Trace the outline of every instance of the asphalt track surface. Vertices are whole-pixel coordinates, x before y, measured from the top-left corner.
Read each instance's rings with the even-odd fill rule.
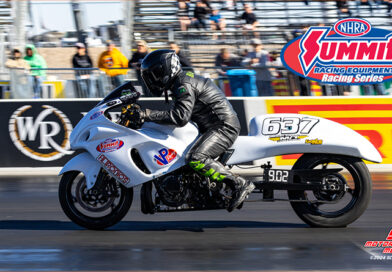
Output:
[[[58,177],[0,178],[0,270],[40,270],[137,271],[168,270],[172,271],[205,270],[235,271],[244,270],[355,270],[392,270],[392,254],[382,254],[380,249],[369,251],[362,247],[367,240],[384,241],[392,226],[392,182],[392,176],[388,174],[375,174],[373,199],[368,209],[362,217],[347,228],[333,229],[316,229],[308,227],[293,212],[289,204],[285,202],[263,203],[247,203],[243,209],[230,214],[225,211],[210,211],[163,213],[155,215],[143,215],[140,211],[139,197],[135,197],[134,204],[124,221],[107,231],[91,231],[82,229],[68,220],[63,213],[59,205],[57,195]],[[373,260],[378,256],[391,256],[391,260]]]

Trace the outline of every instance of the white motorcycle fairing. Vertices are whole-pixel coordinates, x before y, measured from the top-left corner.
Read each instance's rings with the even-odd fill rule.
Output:
[[[382,158],[378,151],[368,140],[358,133],[351,129],[338,123],[325,119],[308,115],[294,114],[270,114],[254,117],[250,123],[250,131],[249,136],[239,136],[231,148],[234,152],[226,164],[231,165],[259,159],[289,154],[318,153],[345,155],[364,159],[373,162],[381,163]]]
[[[79,171],[84,173],[88,189],[93,187],[101,167],[105,170],[120,183],[129,188],[141,184],[178,169],[186,164],[186,155],[192,145],[198,137],[198,131],[195,125],[189,123],[183,127],[145,123],[141,129],[133,130],[111,121],[105,116],[105,112],[114,107],[123,105],[119,98],[106,103],[100,104],[86,114],[73,130],[70,138],[72,150],[82,149],[87,152],[73,158],[65,165],[60,174],[70,171]],[[371,143],[362,136],[349,128],[334,122],[321,118],[311,116],[295,114],[274,114],[270,115],[257,116],[251,120],[249,136],[240,136],[231,148],[234,152],[228,161],[228,165],[238,164],[264,158],[287,154],[314,153],[340,154],[362,158],[374,162],[381,162],[381,156]],[[143,161],[142,166],[138,162]]]
[[[71,147],[73,150],[82,149],[88,151],[75,157],[68,162],[61,171],[60,175],[70,171],[79,171],[84,173],[88,190],[94,186],[101,166],[120,183],[129,188],[146,182],[173,171],[185,165],[185,156],[188,150],[196,139],[199,133],[197,128],[194,124],[190,123],[183,127],[179,127],[167,125],[166,126],[153,123],[145,123],[142,129],[137,130],[133,130],[113,122],[105,117],[104,112],[111,108],[122,104],[121,100],[116,100],[111,103],[106,103],[96,107],[86,114],[73,130],[70,137]],[[144,170],[135,164],[135,159],[138,155],[148,170]]]

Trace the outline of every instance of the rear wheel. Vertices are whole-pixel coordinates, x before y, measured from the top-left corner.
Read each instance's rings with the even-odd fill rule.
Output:
[[[316,227],[344,227],[351,223],[360,217],[366,209],[371,198],[372,190],[371,178],[368,169],[365,164],[361,159],[347,156],[323,154],[305,154],[299,158],[292,169],[323,169],[344,168],[338,173],[331,174],[323,178],[325,185],[324,189],[309,191],[288,191],[288,195],[292,206],[297,215],[305,222],[311,226]],[[304,202],[295,202],[299,200]]]
[[[87,189],[85,176],[82,173],[75,171],[64,173],[60,182],[59,189],[59,198],[61,206],[66,215],[75,223],[83,227],[90,229],[99,230],[107,228],[116,224],[126,215],[131,206],[133,198],[133,188],[129,189],[117,183],[114,179],[107,175],[103,175],[103,179],[99,189]]]

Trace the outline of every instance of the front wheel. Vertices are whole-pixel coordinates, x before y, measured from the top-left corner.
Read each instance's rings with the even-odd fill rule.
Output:
[[[129,189],[119,184],[112,178],[108,175],[103,175],[103,179],[99,189],[93,188],[89,190],[87,189],[85,176],[82,173],[75,171],[64,173],[61,179],[59,187],[59,198],[61,206],[65,214],[75,223],[88,229],[101,230],[114,225],[120,221],[127,213],[131,206],[133,198],[133,188]]]
[[[288,196],[292,207],[298,216],[306,223],[313,227],[344,227],[353,222],[361,216],[366,209],[371,198],[372,190],[372,186],[370,174],[364,162],[359,158],[338,155],[320,154],[303,154],[293,166],[293,170],[300,169],[328,169],[339,168],[343,170],[338,173],[331,174],[323,178],[323,182],[327,185],[327,189],[323,189],[310,191],[288,191]]]

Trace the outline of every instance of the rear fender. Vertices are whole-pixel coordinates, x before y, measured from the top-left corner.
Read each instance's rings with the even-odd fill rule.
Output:
[[[98,161],[93,158],[89,153],[82,153],[74,157],[69,161],[65,165],[60,172],[59,175],[61,175],[67,172],[74,171],[78,171],[83,173],[86,179],[86,181],[87,189],[91,189],[94,186],[100,170],[101,166]]]

